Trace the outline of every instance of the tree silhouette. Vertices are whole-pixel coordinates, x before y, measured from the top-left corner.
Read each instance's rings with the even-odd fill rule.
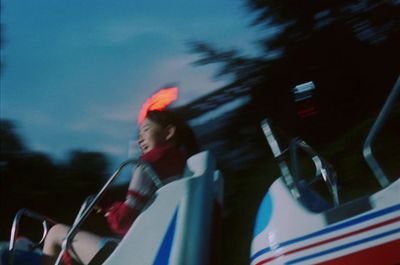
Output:
[[[66,162],[56,163],[46,154],[29,150],[24,144],[21,136],[17,133],[15,124],[8,120],[0,120],[0,198],[1,225],[0,239],[4,240],[8,238],[13,216],[20,208],[28,208],[64,222],[70,223],[85,198],[89,195],[97,192],[105,177],[108,172],[108,159],[103,153],[76,150],[72,152]]]
[[[366,114],[377,109],[382,103],[398,74],[400,64],[398,47],[400,47],[400,4],[396,1],[365,1],[361,0],[345,1],[303,1],[245,0],[244,5],[254,15],[253,26],[257,26],[262,31],[270,34],[262,34],[257,43],[260,48],[260,54],[256,56],[247,56],[239,50],[218,48],[211,44],[199,41],[189,43],[192,52],[197,53],[202,57],[195,64],[219,63],[220,67],[216,77],[227,76],[232,80],[230,85],[251,88],[253,96],[253,104],[262,117],[268,116],[276,121],[283,127],[298,135],[311,135],[315,142],[327,142],[340,134]],[[318,115],[308,119],[300,119],[296,113],[296,104],[293,100],[292,90],[296,85],[312,80],[316,86],[314,97]],[[324,131],[325,139],[319,132]]]
[[[87,193],[87,194],[94,193],[98,191],[102,183],[104,183],[108,166],[108,162],[106,157],[102,153],[96,152],[85,152],[76,150],[71,152],[68,160],[65,166],[68,172],[68,180],[72,182],[77,189]]]
[[[7,120],[0,120],[0,139],[2,140],[0,143],[0,149],[2,153],[7,152],[21,152],[25,150],[26,149],[20,137],[16,132],[16,130],[15,126],[11,121]]]

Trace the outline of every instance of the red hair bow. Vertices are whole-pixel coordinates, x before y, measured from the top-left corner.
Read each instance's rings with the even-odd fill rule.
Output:
[[[138,120],[139,125],[143,122],[147,115],[148,111],[155,110],[162,110],[164,109],[178,98],[178,87],[169,87],[167,88],[163,88],[161,89],[146,100],[144,104],[143,104],[139,113]]]

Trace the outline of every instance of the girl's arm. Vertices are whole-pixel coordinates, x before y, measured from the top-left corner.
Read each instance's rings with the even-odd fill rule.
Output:
[[[146,204],[154,193],[155,189],[154,185],[146,170],[144,166],[139,165],[134,171],[130,182],[125,202],[115,202],[105,215],[112,231],[121,236],[123,236],[129,229],[131,225]]]

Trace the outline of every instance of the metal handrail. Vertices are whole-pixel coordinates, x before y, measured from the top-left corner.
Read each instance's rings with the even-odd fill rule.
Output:
[[[57,222],[46,216],[42,215],[30,210],[23,208],[18,211],[15,216],[12,225],[11,231],[9,248],[10,254],[9,264],[13,264],[13,262],[15,251],[15,245],[19,230],[20,221],[23,216],[26,216],[37,220],[42,221],[43,231],[42,237],[41,238],[34,246],[38,246],[43,243],[44,240],[47,235],[49,228],[49,224],[53,225],[57,223]]]
[[[73,223],[73,225],[75,225],[82,215],[82,214],[84,211],[88,206],[93,199],[94,197],[94,195],[89,195],[82,204],[80,209]]]
[[[375,175],[380,185],[384,188],[390,184],[390,182],[388,178],[383,171],[374,157],[372,153],[372,144],[375,139],[381,128],[385,122],[399,95],[400,91],[400,76],[399,76],[383,107],[378,116],[376,120],[371,128],[369,133],[364,143],[363,155],[367,163]]]
[[[333,199],[334,206],[336,207],[340,204],[337,185],[337,176],[335,171],[330,163],[325,160],[310,146],[304,141],[299,138],[295,138],[291,140],[289,147],[290,153],[291,168],[295,183],[300,180],[300,172],[298,158],[298,152],[297,152],[299,148],[309,155],[310,155],[315,167],[315,179],[323,178],[328,187]]]
[[[332,196],[334,205],[336,207],[340,204],[337,185],[336,181],[337,177],[336,173],[332,165],[325,160],[305,142],[298,138],[294,138],[290,143],[289,148],[282,151],[274,135],[267,119],[265,119],[260,122],[265,136],[271,149],[275,159],[276,159],[283,178],[291,193],[297,199],[301,196],[297,184],[300,178],[299,168],[297,156],[297,150],[300,148],[311,156],[316,170],[315,179],[322,177],[327,185]],[[289,150],[290,156],[291,167],[289,167],[284,159],[284,153]]]
[[[83,204],[74,222],[63,241],[61,250],[56,260],[55,265],[62,265],[62,258],[65,252],[70,246],[74,237],[78,232],[79,227],[82,225],[83,221],[87,218],[103,195],[108,188],[121,172],[123,168],[130,164],[136,164],[140,161],[136,159],[131,159],[124,161],[112,175],[95,196],[89,199],[87,199],[87,203]]]
[[[20,220],[23,216],[27,216],[37,220],[42,221],[43,228],[43,232],[42,237],[38,243],[36,243],[36,245],[40,245],[44,240],[47,234],[48,230],[48,223],[52,224],[56,224],[57,222],[46,216],[42,215],[30,210],[24,208],[19,210],[15,216],[12,224],[10,240],[9,250],[12,251],[15,249],[15,244],[16,240],[19,230],[19,226]]]
[[[281,151],[281,150],[269,124],[269,123],[268,119],[265,119],[261,121],[261,127],[270,147],[275,159],[276,159],[283,178],[291,193],[295,198],[299,198],[300,197],[300,193],[295,183],[295,181],[293,177],[290,172],[289,168],[287,164],[283,158],[283,155],[285,151]]]

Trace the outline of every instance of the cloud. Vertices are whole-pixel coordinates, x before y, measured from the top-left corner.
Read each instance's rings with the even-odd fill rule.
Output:
[[[157,68],[153,70],[154,76],[154,82],[160,84],[165,84],[169,82],[177,82],[181,88],[180,93],[180,98],[177,103],[177,105],[181,105],[186,104],[193,100],[214,90],[224,85],[226,81],[220,80],[213,80],[213,75],[215,72],[215,66],[210,66],[194,67],[191,63],[195,61],[196,57],[193,55],[184,55],[177,57],[172,57],[158,63]]]
[[[132,112],[132,108],[128,109],[128,106],[132,104],[127,103],[129,104],[123,105],[125,106],[124,108],[114,109],[111,111],[105,114],[105,119],[112,121],[120,122],[124,123],[127,122],[132,123],[136,118],[134,114]]]
[[[98,150],[108,155],[119,157],[127,157],[128,155],[128,151],[129,147],[127,143],[126,145],[100,145],[98,148]],[[128,142],[129,141],[125,142],[128,143]]]
[[[167,36],[172,39],[177,33],[172,27],[168,28],[151,20],[148,18],[136,18],[134,19],[116,19],[106,22],[102,28],[100,37],[101,37],[103,42],[105,41],[111,44],[121,44],[143,35],[150,34]]]
[[[223,115],[228,112],[230,112],[250,102],[250,100],[251,100],[249,96],[244,96],[227,103],[222,105],[217,108],[191,120],[190,121],[190,125],[193,126],[198,126],[203,124],[208,121],[216,118]]]
[[[121,140],[125,139],[128,140],[130,135],[132,135],[133,128],[132,123],[133,125],[132,119],[124,121],[108,118],[105,114],[101,114],[97,113],[96,115],[91,115],[89,118],[85,117],[76,117],[74,121],[69,124],[65,129],[72,134],[87,135],[99,138],[113,140]]]

